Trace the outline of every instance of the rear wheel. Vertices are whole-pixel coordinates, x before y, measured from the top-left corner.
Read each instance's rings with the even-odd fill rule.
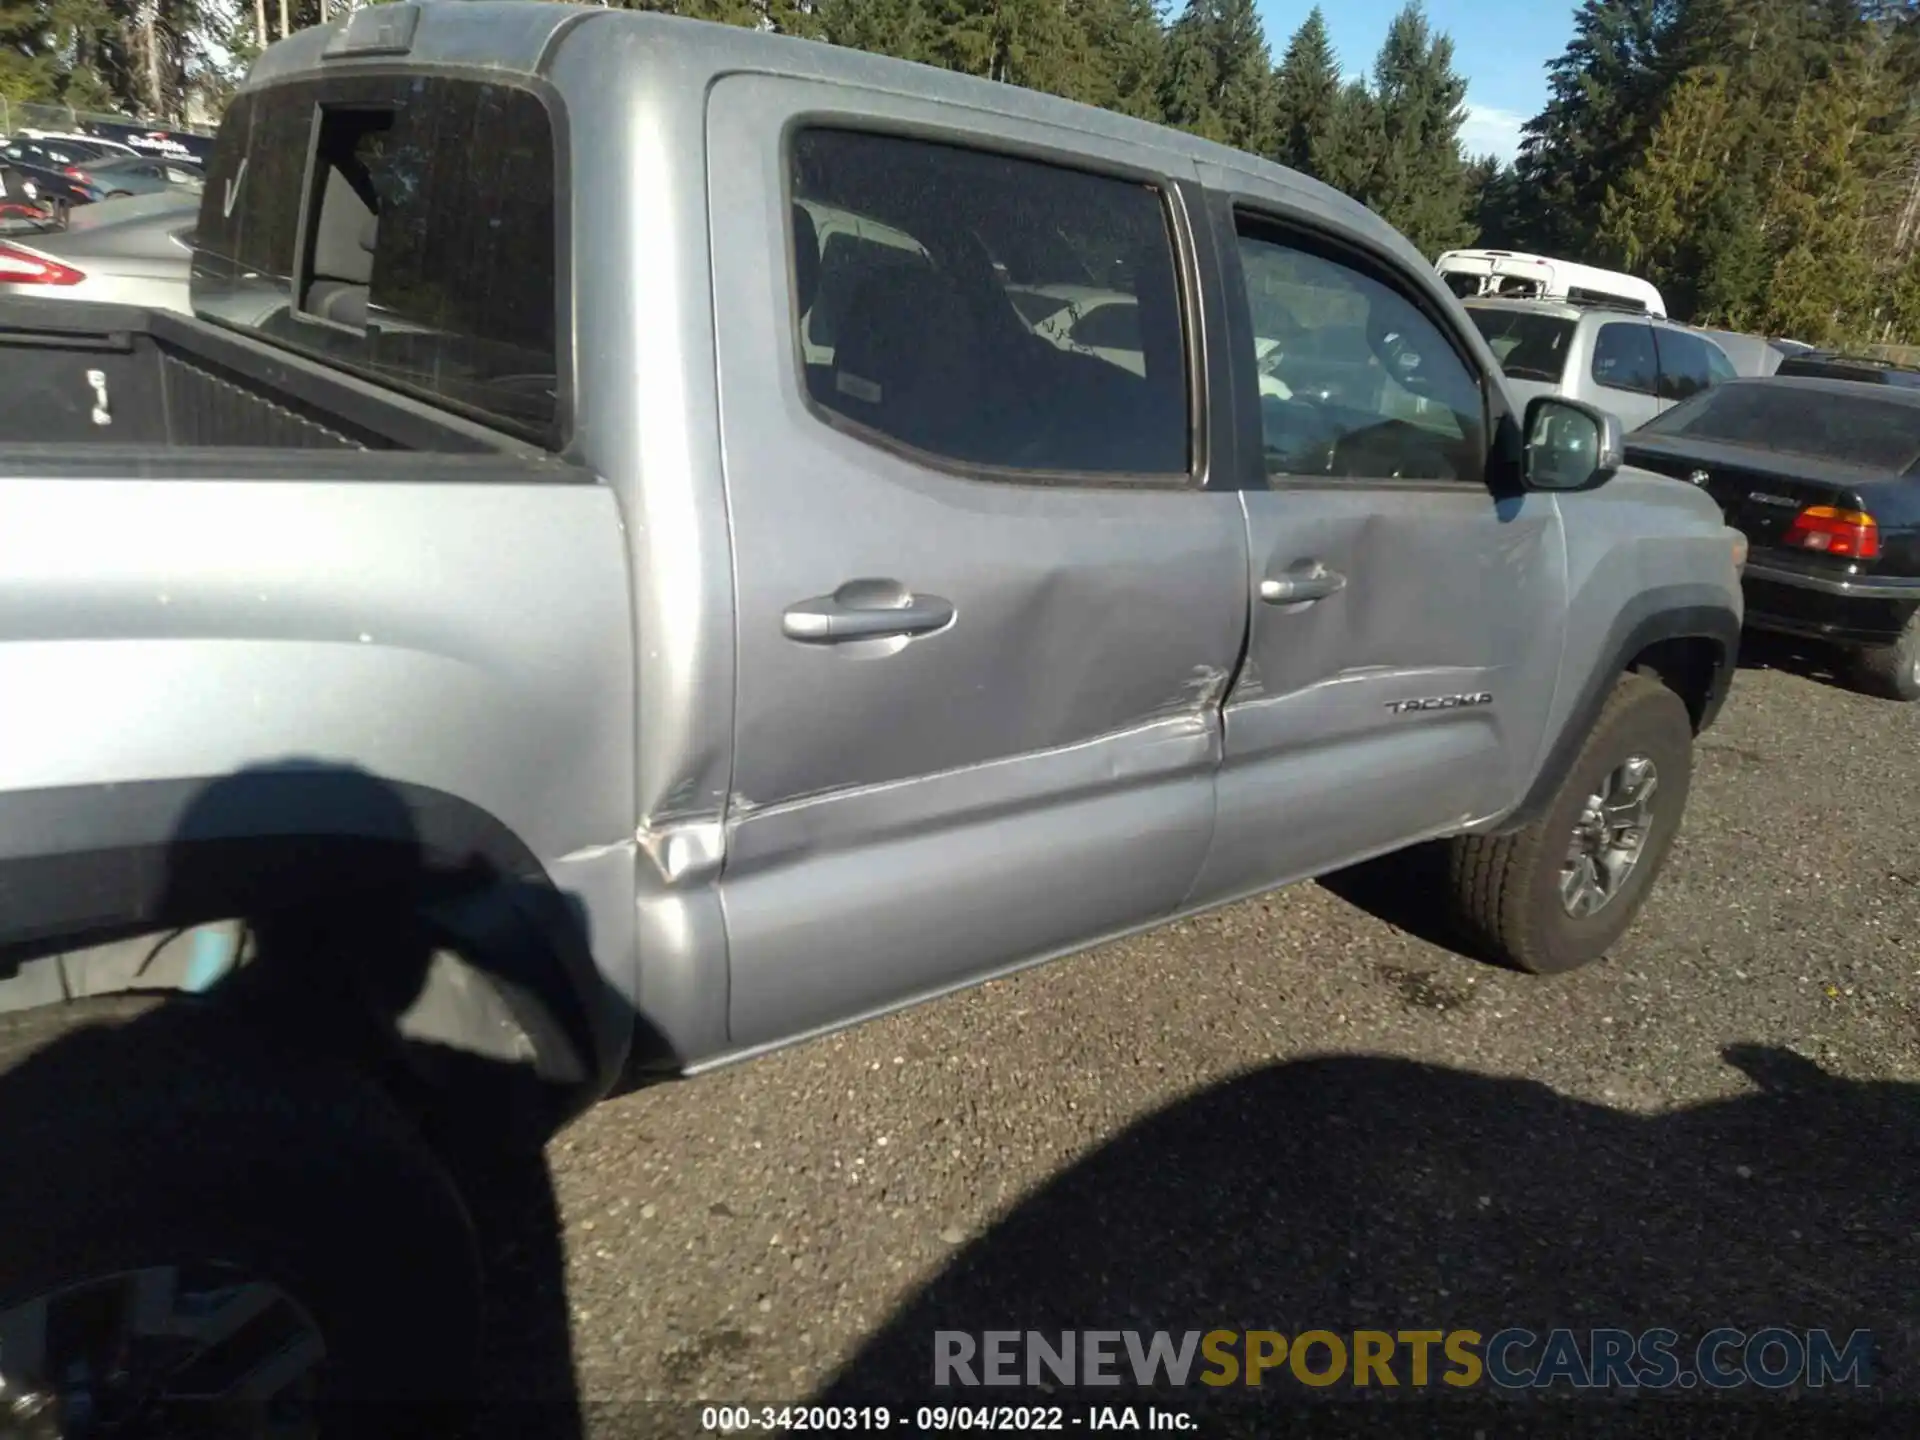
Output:
[[[1603,956],[1629,928],[1655,881],[1683,817],[1690,784],[1693,731],[1686,705],[1675,693],[1652,677],[1622,675],[1572,768],[1539,822],[1505,836],[1463,837],[1450,843],[1449,887],[1457,924],[1487,957],[1537,975],[1567,972]]]
[[[0,1018],[0,1147],[9,1176],[0,1190],[0,1380],[20,1434],[56,1436],[310,1436],[446,1434],[469,1384],[479,1338],[480,1276],[471,1224],[452,1182],[380,1093],[350,1073],[290,1059],[193,1002],[119,998]]]
[[[1920,610],[1915,610],[1897,640],[1888,645],[1862,648],[1852,654],[1851,677],[1855,687],[1865,693],[1902,702],[1911,702],[1920,698]]]

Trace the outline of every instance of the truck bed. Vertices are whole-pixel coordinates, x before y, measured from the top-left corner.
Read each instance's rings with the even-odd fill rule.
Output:
[[[473,456],[499,455],[558,464],[546,452],[350,375],[203,321],[161,310],[58,300],[0,300],[0,438],[7,470],[45,460],[51,450],[70,460],[81,445],[96,456],[138,446],[144,453],[177,449],[416,452]]]

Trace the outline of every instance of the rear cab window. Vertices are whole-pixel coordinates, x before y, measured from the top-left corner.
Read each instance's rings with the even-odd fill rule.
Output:
[[[796,134],[791,155],[791,234],[800,299],[798,330],[809,398],[819,418],[866,441],[981,478],[1033,483],[1117,482],[1187,487],[1194,468],[1186,330],[1167,199],[1151,184],[956,145],[858,130],[814,128]],[[1081,316],[1102,319],[1091,340],[1076,333]]]
[[[1709,342],[1677,327],[1661,326],[1653,328],[1659,368],[1658,395],[1664,400],[1683,401],[1711,387],[1716,382],[1711,367]]]
[[[552,448],[562,440],[558,340],[557,153],[552,119],[539,95],[515,85],[454,76],[403,74],[300,80],[240,95],[229,108],[208,174],[192,279],[196,313]]]
[[[1467,306],[1467,313],[1480,331],[1507,378],[1559,384],[1564,375],[1577,322],[1567,317],[1488,306]]]

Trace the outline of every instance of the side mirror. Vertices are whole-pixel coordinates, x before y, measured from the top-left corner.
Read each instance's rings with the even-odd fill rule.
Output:
[[[1533,399],[1525,411],[1525,478],[1529,489],[1568,492],[1595,488],[1610,479],[1624,463],[1624,433],[1618,417],[1591,405],[1558,397],[1544,396]]]

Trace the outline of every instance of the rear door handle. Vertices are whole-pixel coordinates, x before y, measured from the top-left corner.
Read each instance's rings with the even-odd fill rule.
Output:
[[[939,596],[912,594],[893,582],[855,582],[832,594],[797,602],[783,613],[782,632],[790,639],[815,644],[925,634],[941,630],[953,621],[956,611],[951,602]]]
[[[1271,604],[1287,604],[1316,601],[1332,595],[1344,588],[1347,578],[1339,573],[1317,568],[1313,572],[1262,579],[1259,589],[1260,597],[1263,602]]]

